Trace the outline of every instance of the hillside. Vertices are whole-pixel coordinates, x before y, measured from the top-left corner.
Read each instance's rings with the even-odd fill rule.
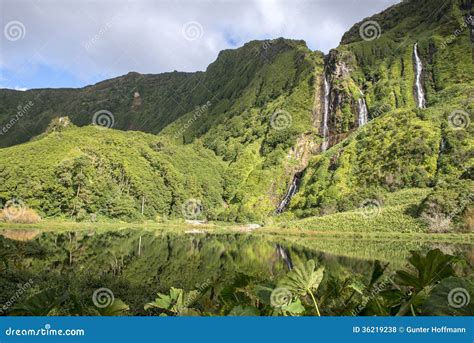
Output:
[[[25,205],[39,210],[43,216],[54,217],[63,216],[90,221],[99,220],[103,218],[118,218],[128,220],[137,220],[141,218],[142,202],[145,218],[186,216],[190,219],[201,219],[197,205],[206,209],[206,214],[211,218],[217,215],[212,210],[220,208],[223,183],[222,174],[225,166],[211,151],[194,146],[177,147],[156,136],[139,132],[127,132],[90,126],[82,128],[78,128],[71,125],[58,128],[53,126],[48,133],[31,142],[8,148],[0,149],[0,158],[2,165],[0,171],[0,198],[5,199],[20,199]]]
[[[22,92],[0,89],[0,124],[9,122],[19,106],[32,102],[25,114],[0,139],[0,191],[0,200],[21,199],[44,216],[64,216],[84,220],[96,213],[104,217],[134,220],[158,216],[179,217],[182,206],[190,199],[202,200],[204,211],[202,218],[244,222],[286,221],[350,211],[328,219],[332,228],[334,217],[349,223],[358,208],[370,203],[396,214],[397,226],[412,225],[437,231],[472,230],[473,146],[472,127],[474,76],[469,31],[464,24],[469,12],[462,0],[412,0],[403,2],[356,24],[342,38],[340,46],[326,54],[309,50],[304,42],[284,39],[250,42],[238,49],[222,51],[205,72],[187,73],[174,72],[157,75],[130,74],[80,89],[47,89]],[[109,110],[115,119],[111,130],[91,126],[94,112]],[[402,207],[389,205],[391,197],[399,192],[408,198]],[[73,124],[58,127],[58,117],[68,116]],[[363,28],[372,22],[375,38]],[[317,222],[324,226],[324,221],[310,219],[296,224]],[[147,204],[141,216],[142,201]]]

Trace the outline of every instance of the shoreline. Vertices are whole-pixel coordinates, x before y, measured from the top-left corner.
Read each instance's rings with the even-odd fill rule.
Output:
[[[254,229],[250,229],[248,224],[226,223],[219,223],[193,224],[173,222],[165,223],[153,223],[149,222],[141,223],[108,222],[92,223],[83,223],[67,221],[49,220],[45,220],[39,223],[33,224],[0,223],[0,231],[28,231],[53,232],[86,231],[93,230],[99,232],[126,230],[135,230],[152,231],[158,233],[163,233],[197,235],[238,234],[260,236],[280,236],[303,237],[312,238],[319,237],[327,239],[336,239],[351,238],[373,240],[397,240],[401,241],[408,240],[414,240],[426,242],[436,242],[459,243],[470,245],[474,245],[474,233],[467,232],[463,233],[439,233],[417,232],[380,231],[354,232],[328,230],[306,229],[298,227],[292,228],[284,227],[280,227],[275,224]]]

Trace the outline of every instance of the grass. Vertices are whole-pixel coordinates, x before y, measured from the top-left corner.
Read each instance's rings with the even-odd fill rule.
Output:
[[[420,219],[412,217],[407,213],[411,210],[411,205],[400,205],[379,208],[375,207],[366,211],[362,209],[351,211],[337,213],[320,217],[312,217],[283,224],[287,227],[294,227],[308,230],[329,231],[335,231],[352,233],[389,232],[405,233],[410,232],[425,232],[426,226]]]
[[[343,238],[382,240],[421,241],[432,242],[442,242],[463,243],[472,242],[474,237],[474,233],[444,233],[410,232],[382,231],[347,231],[330,229],[322,230],[311,228],[304,228],[297,225],[293,225],[285,227],[275,225],[271,225],[260,228],[250,232],[243,230],[244,226],[231,223],[223,223],[221,222],[198,225],[176,222],[155,223],[153,222],[135,223],[113,222],[91,223],[75,222],[55,220],[44,220],[36,224],[0,223],[0,230],[20,231],[31,230],[36,230],[42,232],[92,231],[101,232],[132,229],[136,230],[153,231],[157,233],[171,233],[182,234],[194,229],[200,231],[204,234],[242,234],[260,236],[281,236],[298,237],[312,239],[315,237],[334,238],[336,239]],[[199,234],[197,231],[192,234]],[[309,218],[314,220],[317,218]]]
[[[321,232],[361,233],[365,234],[370,233],[382,232],[395,233],[422,233],[427,231],[427,226],[416,214],[420,202],[432,191],[428,188],[414,188],[386,194],[383,199],[369,199],[361,203],[362,206],[356,209],[348,211],[290,221],[282,224],[284,227],[308,230],[314,230]]]
[[[76,222],[51,218],[47,218],[36,224],[6,223],[0,223],[0,229],[23,230],[35,230],[47,232],[55,232],[91,230],[99,232],[113,230],[131,229],[153,231],[157,233],[196,234],[246,234],[258,236],[287,236],[297,239],[301,238],[311,240],[317,237],[327,239],[338,239],[350,238],[351,242],[362,240],[390,241],[411,242],[466,243],[473,242],[474,233],[429,233],[426,224],[414,214],[419,203],[432,191],[428,188],[412,188],[387,194],[380,204],[379,208],[359,209],[322,216],[282,222],[273,222],[254,230],[249,230],[245,225],[228,222],[213,221],[203,224],[197,224],[187,223],[180,219],[157,222],[151,220],[131,223],[117,220],[112,220],[93,222]]]

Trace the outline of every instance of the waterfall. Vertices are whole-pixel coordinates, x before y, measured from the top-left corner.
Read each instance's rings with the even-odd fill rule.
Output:
[[[330,86],[327,77],[326,73],[325,75],[324,80],[324,106],[323,127],[323,141],[321,147],[321,151],[326,151],[328,147],[329,131],[328,125],[329,109],[329,104]]]
[[[425,108],[425,97],[423,87],[421,82],[421,78],[423,67],[421,59],[419,58],[418,51],[418,43],[415,43],[414,46],[415,67],[416,75],[416,82],[415,87],[416,85],[417,107],[420,108]]]
[[[297,191],[300,180],[301,174],[297,172],[294,176],[290,186],[285,196],[280,203],[276,210],[276,214],[280,214],[286,209],[289,204],[291,200],[291,199]]]
[[[293,264],[290,256],[288,250],[279,244],[276,244],[276,249],[277,253],[279,256],[285,263],[288,269],[291,270],[293,269]]]
[[[361,95],[357,102],[358,104],[358,119],[359,127],[363,126],[364,125],[368,122],[368,111],[364,97],[364,95],[362,91],[360,91]]]

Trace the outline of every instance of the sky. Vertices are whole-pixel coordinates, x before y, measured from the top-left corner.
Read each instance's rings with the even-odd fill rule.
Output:
[[[343,34],[354,24],[400,1],[394,0],[172,0],[0,0],[0,26],[2,30],[0,39],[0,87],[21,90],[36,88],[81,87],[133,71],[141,73],[158,73],[175,70],[191,72],[204,69],[214,61],[221,50],[236,48],[251,40],[263,40],[281,37],[305,40],[309,48],[326,52],[338,45]]]

